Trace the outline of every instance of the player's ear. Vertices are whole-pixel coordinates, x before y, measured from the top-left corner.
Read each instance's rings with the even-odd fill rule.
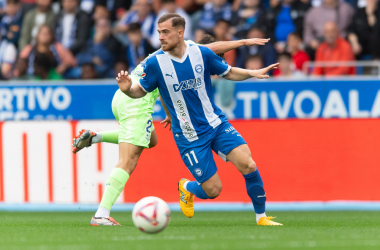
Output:
[[[184,36],[184,32],[183,28],[179,28],[178,31],[179,37],[182,38]]]

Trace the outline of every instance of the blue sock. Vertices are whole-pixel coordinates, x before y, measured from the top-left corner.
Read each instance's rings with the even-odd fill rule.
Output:
[[[192,193],[198,198],[203,199],[210,199],[203,189],[201,185],[200,185],[195,181],[189,181],[187,184],[187,190]]]
[[[266,197],[263,185],[263,182],[258,170],[258,168],[256,171],[242,176],[245,178],[246,184],[247,192],[252,201],[254,207],[255,213],[260,214],[265,212],[265,205]]]

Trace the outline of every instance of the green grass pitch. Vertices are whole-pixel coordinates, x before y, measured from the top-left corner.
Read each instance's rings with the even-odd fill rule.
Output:
[[[172,213],[171,221],[167,229],[156,235],[145,234],[136,229],[132,224],[130,212],[116,212],[111,215],[124,226],[120,227],[93,227],[89,226],[90,219],[93,213],[83,212],[56,213],[24,212],[0,212],[0,249],[37,249],[41,250],[56,249],[68,250],[121,249],[154,250],[152,249],[177,250],[192,249],[196,250],[221,249],[358,249],[380,249],[380,212],[269,212],[268,215],[277,215],[276,221],[284,223],[284,227],[260,227],[255,225],[254,212],[197,212],[193,218],[188,219],[181,213]]]

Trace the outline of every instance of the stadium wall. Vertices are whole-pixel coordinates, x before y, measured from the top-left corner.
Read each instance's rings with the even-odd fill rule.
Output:
[[[380,176],[378,143],[380,136],[380,119],[305,119],[270,120],[237,120],[230,122],[247,141],[263,178],[270,207],[281,209],[285,207],[296,209],[305,208],[316,209],[325,203],[324,208],[347,208],[354,204],[362,204],[361,208],[380,208],[379,181]],[[0,209],[7,210],[35,208],[39,210],[43,209],[66,208],[85,209],[88,204],[92,210],[100,200],[106,178],[118,160],[118,146],[111,144],[98,144],[73,155],[70,146],[73,137],[81,128],[89,128],[96,131],[118,129],[116,121],[98,120],[81,120],[77,121],[9,121],[0,123]],[[180,178],[193,178],[182,162],[171,133],[156,122],[155,126],[159,139],[157,147],[144,151],[136,169],[127,184],[126,189],[118,199],[117,204],[127,204],[124,208],[143,197],[154,195],[174,204],[178,201],[177,183]],[[219,198],[207,202],[217,210],[230,209],[251,209],[250,200],[246,193],[244,180],[231,163],[225,163],[215,154],[219,174],[223,183],[223,191]],[[204,210],[211,207],[204,205]],[[201,200],[196,202],[202,206]]]

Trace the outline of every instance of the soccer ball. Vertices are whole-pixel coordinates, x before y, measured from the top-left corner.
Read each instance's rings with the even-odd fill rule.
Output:
[[[166,228],[170,221],[170,210],[166,202],[161,199],[157,197],[150,196],[142,199],[136,203],[133,209],[132,214],[132,219],[134,224],[137,228],[143,232],[148,233],[158,233]]]

